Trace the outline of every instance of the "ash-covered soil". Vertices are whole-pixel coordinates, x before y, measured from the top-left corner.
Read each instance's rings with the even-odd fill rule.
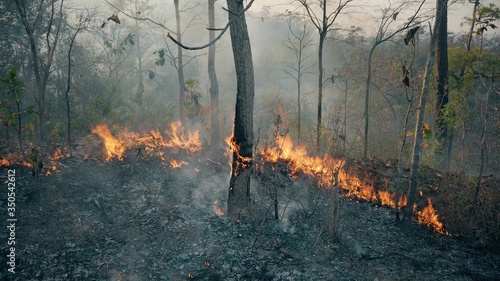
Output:
[[[158,163],[144,160],[139,157],[129,157],[122,162],[104,163],[96,159],[82,160],[65,160],[65,167],[48,177],[33,178],[29,170],[17,166],[16,175],[16,274],[7,273],[8,233],[4,226],[0,235],[1,265],[0,279],[5,280],[500,280],[500,256],[491,252],[472,249],[457,238],[444,236],[422,227],[415,226],[411,232],[404,232],[395,224],[393,211],[370,204],[341,199],[338,241],[332,242],[327,232],[329,191],[315,189],[315,184],[305,179],[293,180],[284,176],[279,183],[262,182],[254,178],[252,194],[255,199],[256,219],[250,222],[233,223],[215,213],[219,206],[224,211],[229,172],[228,168],[201,161],[193,161],[181,169],[164,168]],[[7,214],[6,170],[2,170],[1,220],[6,226]],[[270,199],[277,196],[279,204],[279,221],[273,220],[274,210]]]

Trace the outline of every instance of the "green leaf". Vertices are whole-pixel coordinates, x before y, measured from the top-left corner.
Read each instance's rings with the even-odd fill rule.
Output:
[[[423,137],[427,140],[431,140],[433,138],[433,134],[431,129],[429,125],[430,124],[425,123],[423,126]]]
[[[148,69],[149,74],[148,72],[149,79],[154,79],[155,77],[155,73],[153,71],[149,70]]]

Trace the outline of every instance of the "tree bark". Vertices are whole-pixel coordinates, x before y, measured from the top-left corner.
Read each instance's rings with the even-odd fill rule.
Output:
[[[372,48],[371,48],[368,59],[368,66],[366,83],[365,102],[364,116],[365,120],[364,137],[364,142],[363,157],[366,158],[368,157],[368,149],[369,127],[369,100],[371,81],[372,63],[372,59],[375,48],[379,45],[376,42]]]
[[[143,101],[144,87],[142,72],[142,56],[140,44],[140,38],[138,21],[137,19],[135,20],[136,36],[137,53],[138,61],[138,88],[136,96],[136,102],[141,105]],[[135,0],[135,13],[137,14],[139,10],[139,7],[138,0]]]
[[[53,23],[55,15],[55,2],[50,3],[51,11],[46,32],[46,37],[47,59],[43,68],[43,73],[40,64],[37,40],[34,38],[38,38],[36,31],[29,22],[28,17],[28,12],[24,3],[19,0],[15,0],[16,7],[29,39],[35,77],[35,82],[38,98],[37,102],[38,106],[39,134],[40,140],[41,142],[45,140],[45,136],[43,127],[45,122],[45,96],[54,56],[58,41],[62,20],[62,12],[64,0],[61,0],[59,11],[59,21],[55,30],[55,33],[52,32]],[[37,14],[37,20],[41,18],[41,14]],[[43,13],[42,8],[37,13]]]
[[[322,126],[321,127],[322,121],[322,107],[323,85],[323,52],[324,42],[326,37],[327,29],[320,33],[320,39],[318,51],[318,72],[319,70],[318,79],[318,93],[317,116],[317,123],[316,146],[316,150],[319,155],[320,152],[320,145]],[[326,13],[326,9],[325,10]]]
[[[449,159],[446,159],[447,146],[450,145],[448,139],[448,126],[446,120],[443,119],[444,109],[449,102],[448,89],[448,49],[447,38],[448,40],[447,31],[447,8],[448,0],[437,0],[437,5],[436,9],[441,10],[442,14],[437,33],[436,50],[437,90],[437,98],[435,107],[436,111],[436,121],[435,125],[436,131],[436,139],[440,144],[435,151],[435,168],[448,170],[449,166]]]
[[[71,87],[71,77],[72,73],[71,72],[72,68],[71,59],[72,52],[76,37],[81,30],[80,26],[78,28],[75,33],[75,34],[70,37],[70,43],[67,57],[68,59],[67,85],[65,93],[66,108],[67,122],[67,133],[68,151],[71,156],[71,120],[70,101],[69,94]]]
[[[252,167],[253,147],[253,118],[254,96],[254,74],[251,49],[247,26],[245,18],[243,4],[243,0],[227,0],[229,22],[233,20],[230,29],[231,41],[235,65],[237,84],[237,90],[235,114],[233,133],[231,143],[233,154],[228,200],[228,209],[227,214],[228,218],[235,221],[244,219],[250,216],[249,208],[250,196],[250,176]]]
[[[218,81],[215,68],[215,55],[216,49],[215,44],[209,45],[208,60],[208,73],[210,84],[210,90],[209,88],[210,95],[211,107],[210,111],[211,117],[211,147],[216,148],[220,143],[219,118],[219,90]],[[215,38],[215,24],[214,5],[217,0],[208,0],[208,14],[209,36],[209,41],[212,42]]]
[[[182,125],[186,125],[185,99],[184,75],[183,68],[183,51],[182,47],[178,44],[177,46],[178,52],[177,62],[178,64],[177,68],[179,85],[179,102],[180,118]],[[179,43],[182,44],[182,37],[180,23],[179,0],[174,0],[175,11],[176,21],[176,38]]]

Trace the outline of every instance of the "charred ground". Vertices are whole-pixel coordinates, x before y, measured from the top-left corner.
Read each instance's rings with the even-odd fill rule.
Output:
[[[278,167],[271,182],[268,177],[255,176],[252,189],[257,219],[250,222],[233,223],[216,214],[219,207],[224,211],[229,171],[227,164],[207,160],[203,154],[188,159],[189,164],[180,169],[164,168],[159,161],[139,156],[130,150],[123,161],[104,162],[101,158],[73,158],[60,160],[61,168],[50,176],[33,177],[29,168],[17,166],[17,213],[18,217],[16,275],[10,275],[2,265],[1,279],[14,280],[233,280],[496,280],[500,278],[500,256],[490,249],[494,240],[479,229],[476,233],[445,236],[415,225],[411,232],[403,232],[394,222],[393,210],[381,206],[376,202],[362,202],[344,196],[340,203],[340,229],[338,242],[330,242],[326,226],[330,191],[317,188],[314,180],[307,176],[291,178]],[[467,196],[467,186],[455,178],[461,175],[444,175],[425,169],[425,192],[432,195],[435,206],[451,233],[467,228],[451,214],[456,207],[446,206],[453,195]],[[362,175],[368,176],[379,182],[393,172],[391,165],[377,161],[350,163]],[[270,188],[277,187],[279,202],[279,222],[273,219]],[[499,197],[493,191],[498,190],[498,181],[486,179],[481,193]],[[7,244],[2,242],[0,262],[6,264]],[[1,209],[6,209],[6,191],[2,189]],[[3,230],[0,241],[7,241],[7,232]],[[6,212],[1,212],[2,221],[6,221]],[[482,204],[496,204],[486,200],[481,199]]]

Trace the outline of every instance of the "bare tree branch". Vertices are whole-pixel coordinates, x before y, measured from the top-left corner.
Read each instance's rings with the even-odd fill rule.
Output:
[[[130,18],[141,21],[148,21],[156,25],[161,27],[169,32],[176,33],[170,29],[163,24],[152,19],[148,17],[145,18],[139,17],[134,16],[122,10],[111,3],[107,0],[105,0],[105,2],[121,13]]]
[[[221,29],[221,32],[215,39],[204,45],[195,47],[190,47],[183,44],[179,42],[168,33],[167,36],[169,38],[176,44],[180,46],[184,49],[191,50],[198,50],[206,48],[212,45],[219,40],[222,36],[228,29],[231,24],[237,19],[245,13],[252,5],[255,0],[251,0],[240,14],[235,14],[235,18],[234,18],[227,23],[225,27]],[[228,12],[233,14],[232,12],[228,11]]]

